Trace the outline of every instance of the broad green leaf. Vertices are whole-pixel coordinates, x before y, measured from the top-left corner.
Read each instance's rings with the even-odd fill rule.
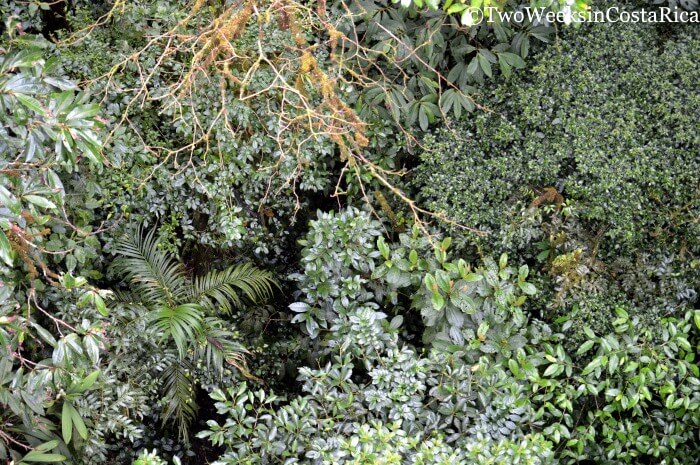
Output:
[[[22,94],[16,94],[15,96],[20,102],[24,106],[34,112],[42,115],[46,115],[44,109],[42,105],[39,101],[32,97],[28,95]]]
[[[53,347],[56,347],[57,342],[53,335],[48,331],[37,323],[32,323],[32,326],[43,340]]]
[[[94,296],[94,303],[96,308],[101,315],[106,317],[108,314],[107,308],[103,298],[97,293],[95,293]]]
[[[73,120],[84,119],[89,118],[95,116],[99,113],[100,109],[99,105],[93,104],[88,105],[83,105],[73,108],[66,116],[66,120]]]
[[[13,213],[19,215],[21,208],[21,202],[16,198],[14,194],[9,191],[4,185],[0,184],[0,204],[6,207]]]
[[[518,286],[524,294],[529,295],[534,295],[538,292],[536,288],[533,284],[525,282],[520,282],[519,281]]]
[[[519,376],[520,374],[519,366],[517,362],[513,359],[508,359],[508,364],[509,368],[511,371],[515,376]]]
[[[85,424],[82,418],[75,408],[71,407],[73,411],[73,422],[75,427],[79,434],[82,439],[87,439],[88,435],[87,429]]]
[[[548,377],[553,375],[558,371],[559,367],[559,365],[557,364],[552,364],[548,366],[543,375],[544,377]]]
[[[581,345],[577,351],[577,355],[580,355],[586,352],[592,348],[595,342],[591,340],[587,340]]]
[[[465,276],[464,275],[464,280],[468,282],[475,282],[479,281],[483,279],[483,276],[479,274],[471,273],[470,273]]]
[[[58,446],[59,442],[58,440],[53,440],[48,442],[47,442],[40,445],[35,448],[36,451],[42,452],[46,452],[55,448]]]
[[[77,388],[78,392],[84,392],[91,388],[97,379],[100,373],[100,370],[95,370],[86,377],[85,377]]]
[[[62,426],[62,435],[63,439],[66,444],[70,443],[72,437],[73,425],[72,414],[72,410],[70,405],[68,401],[64,401],[62,409],[62,414],[61,418]]]
[[[479,65],[485,74],[489,77],[493,77],[491,65],[486,57],[480,53],[477,56],[478,61]]]
[[[431,297],[431,301],[434,309],[438,311],[440,311],[444,306],[445,305],[445,301],[442,295],[438,292],[433,292]]]
[[[47,199],[43,197],[37,195],[29,194],[22,197],[23,198],[31,203],[44,208],[53,209],[57,208],[55,204]]]
[[[20,463],[24,462],[45,463],[52,463],[63,462],[68,459],[64,456],[59,454],[55,454],[45,453],[37,451],[31,451],[21,459]]]
[[[481,339],[485,338],[487,333],[489,329],[489,325],[488,323],[484,321],[479,326],[477,330],[477,336]]]

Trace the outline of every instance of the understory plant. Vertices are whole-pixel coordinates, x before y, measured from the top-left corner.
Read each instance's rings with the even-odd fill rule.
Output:
[[[233,307],[239,307],[246,303],[257,303],[271,296],[276,283],[270,272],[260,270],[249,264],[239,264],[220,271],[213,270],[202,276],[188,277],[183,265],[160,248],[156,228],[146,232],[139,229],[137,236],[122,239],[116,250],[120,257],[113,263],[113,270],[128,283],[128,288],[116,294],[123,306],[137,305],[144,310],[139,316],[147,322],[149,334],[160,339],[160,350],[169,360],[161,370],[163,405],[162,422],[172,419],[176,423],[182,439],[186,441],[188,427],[196,415],[195,391],[196,385],[195,369],[198,362],[204,363],[210,373],[220,375],[225,365],[230,364],[249,377],[244,358],[246,350],[237,339],[233,323],[225,320],[224,316],[231,313]]]
[[[346,242],[343,247],[321,240],[330,224],[338,226],[336,215],[320,215],[305,240],[310,274],[295,276],[310,290],[319,279],[330,289],[362,276],[354,293],[337,293],[328,304],[335,312],[314,337],[323,337],[322,366],[299,368],[303,394],[283,397],[244,384],[211,393],[226,422],[208,421],[208,429],[199,435],[227,448],[217,464],[265,463],[269,460],[293,463],[516,463],[579,463],[584,460],[623,464],[663,457],[667,463],[691,463],[697,455],[698,409],[700,405],[700,369],[695,358],[699,341],[700,311],[660,320],[656,332],[648,331],[619,307],[610,333],[597,334],[585,326],[586,341],[570,352],[565,333],[574,322],[564,317],[548,323],[532,315],[530,303],[538,291],[528,280],[528,267],[509,267],[507,255],[473,268],[463,260],[449,260],[449,238],[435,243],[432,253],[403,247],[412,243],[409,234],[397,245],[379,236],[372,247],[373,228],[364,228],[364,235],[343,235],[372,220],[361,211],[345,211],[339,236]],[[334,258],[324,246],[349,252],[359,244],[365,249],[364,266],[343,268],[344,274],[317,273]],[[420,313],[423,323],[423,342],[403,338],[406,311]],[[309,300],[291,305],[305,326],[315,315],[310,304],[317,298],[312,292]],[[399,289],[410,298],[410,310],[400,307],[388,289]],[[405,279],[387,279],[386,269],[404,268]],[[375,270],[371,278],[362,272],[368,262]]]

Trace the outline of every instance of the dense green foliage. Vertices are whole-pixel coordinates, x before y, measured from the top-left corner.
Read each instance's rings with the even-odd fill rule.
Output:
[[[609,315],[616,306],[626,307],[648,329],[655,327],[662,316],[678,313],[697,300],[700,248],[698,180],[700,135],[694,113],[687,110],[700,104],[696,90],[700,67],[693,52],[700,44],[693,30],[682,25],[672,31],[657,26],[639,24],[589,25],[573,33],[585,46],[570,40],[541,54],[531,73],[497,87],[484,97],[490,111],[427,136],[415,180],[430,208],[448,210],[455,221],[490,231],[489,236],[456,238],[463,250],[508,251],[519,259],[537,263],[543,279],[554,292],[543,305],[551,311],[574,315],[575,320],[601,331],[611,331],[610,318],[600,319],[600,313]],[[558,76],[558,85],[542,85],[549,76]]]
[[[418,465],[700,463],[700,312],[698,296],[700,281],[700,166],[698,33],[694,24],[569,24],[570,15],[589,11],[584,1],[290,0],[0,1],[4,22],[0,39],[0,461],[15,464],[413,464]],[[474,21],[474,9],[513,13],[527,7],[563,14],[557,22]],[[693,10],[697,1],[653,2]],[[655,8],[647,2],[629,1],[622,8]]]
[[[695,88],[700,75],[700,66],[692,53],[700,45],[689,29],[679,25],[670,38],[653,25],[593,25],[576,32],[576,39],[586,42],[584,47],[570,41],[544,52],[530,73],[517,80],[494,89],[482,102],[491,109],[428,140],[418,178],[425,186],[422,193],[439,209],[450,209],[453,218],[466,224],[492,230],[501,228],[510,221],[505,215],[516,201],[533,202],[532,190],[538,194],[548,187],[555,187],[594,234],[601,232],[605,238],[601,254],[605,256],[640,248],[640,244],[652,238],[670,243],[668,247],[678,251],[682,247],[697,251],[698,223],[693,221],[693,213],[698,207],[696,173],[699,169],[696,148],[700,140],[694,115],[686,110],[700,104]],[[559,76],[556,84],[541,86],[548,76]],[[538,203],[557,201],[543,196]],[[455,172],[459,172],[459,183],[453,182]],[[465,187],[474,192],[464,196]]]

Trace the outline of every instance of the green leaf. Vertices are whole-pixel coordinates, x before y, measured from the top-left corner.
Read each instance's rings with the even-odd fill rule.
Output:
[[[44,328],[38,324],[32,322],[32,326],[43,340],[53,347],[56,347],[57,342],[52,334]]]
[[[42,452],[46,452],[55,448],[58,446],[59,442],[58,440],[53,440],[48,442],[47,442],[40,445],[35,448],[36,451]]]
[[[485,74],[489,77],[493,77],[491,65],[486,57],[480,53],[477,56],[478,61],[479,65]]]
[[[429,127],[430,120],[429,111],[427,110],[421,105],[419,109],[418,115],[419,123],[420,126],[423,131],[427,131]]]
[[[489,325],[488,323],[484,321],[479,326],[477,330],[477,336],[481,339],[485,338],[486,335],[489,329]]]
[[[21,203],[4,185],[0,184],[0,205],[3,205],[9,209],[13,213],[19,215],[21,210]]]
[[[96,365],[99,361],[99,342],[96,335],[92,334],[88,334],[84,339],[84,343],[86,351],[91,361]]]
[[[545,371],[543,375],[544,377],[548,377],[553,375],[558,371],[559,367],[559,365],[557,364],[551,364]]]
[[[438,286],[436,279],[430,274],[426,274],[424,281],[426,288],[431,292],[438,292],[439,287]]]
[[[594,359],[586,366],[581,374],[584,376],[590,373],[594,370],[602,365],[603,361],[601,357],[597,357]]]
[[[438,292],[433,292],[432,294],[431,301],[434,309],[438,311],[439,311],[443,308],[445,304],[445,300],[443,296]]]
[[[39,101],[32,97],[28,95],[22,94],[15,94],[15,96],[20,102],[24,106],[34,112],[43,115],[45,115],[44,109]]]
[[[509,78],[513,75],[513,71],[510,68],[510,66],[506,60],[500,55],[498,55],[498,64],[501,68],[501,71],[505,77]]]
[[[450,276],[448,273],[442,270],[436,270],[435,275],[436,281],[440,289],[446,293],[450,292],[451,288],[450,282],[451,284]]]
[[[73,427],[72,414],[72,410],[70,405],[68,401],[64,401],[62,409],[62,414],[61,418],[62,426],[62,435],[63,439],[66,444],[70,443],[72,436]]]
[[[509,368],[511,371],[516,377],[520,375],[520,372],[518,363],[513,359],[508,359],[508,364]]]
[[[78,392],[84,392],[91,388],[97,379],[101,371],[98,369],[89,374],[88,376],[83,379],[77,388]]]
[[[473,58],[467,68],[467,73],[471,75],[475,74],[477,70],[479,65],[478,56]]]
[[[67,271],[71,274],[75,269],[77,265],[77,261],[76,257],[72,254],[68,254],[70,255],[67,255],[65,260]]]
[[[504,253],[500,256],[499,261],[499,269],[502,270],[506,268],[508,260],[508,257],[506,253]]]
[[[45,198],[40,196],[29,194],[22,197],[23,198],[31,203],[44,208],[55,209],[56,205],[52,202]]]
[[[179,353],[180,358],[184,358],[188,346],[195,341],[197,335],[201,333],[202,329],[202,310],[201,306],[194,304],[183,304],[173,308],[165,306],[154,312],[153,317],[155,321],[155,326],[163,332],[164,337],[171,337],[175,343]]]
[[[519,269],[518,275],[519,279],[519,280],[523,281],[528,277],[529,273],[529,269],[528,265],[522,265]]]
[[[580,355],[586,352],[592,348],[595,342],[591,340],[587,340],[581,345],[577,351],[577,355]]]
[[[510,65],[518,69],[523,69],[526,65],[524,61],[521,57],[516,54],[507,52],[503,52],[498,54],[499,55],[499,59],[502,58]]]
[[[527,295],[534,295],[538,292],[536,288],[533,284],[525,282],[519,282],[518,285],[522,292]]]
[[[64,456],[59,454],[53,454],[45,453],[37,451],[31,451],[25,456],[21,459],[20,463],[24,462],[47,463],[54,463],[66,461],[68,459]]]
[[[446,316],[449,323],[452,326],[460,328],[464,325],[464,314],[454,307],[449,305],[446,309]]]
[[[96,308],[101,315],[106,317],[108,314],[107,308],[103,298],[97,293],[94,293],[94,303]]]
[[[287,306],[294,312],[299,313],[303,313],[307,312],[310,308],[310,307],[307,303],[301,302],[295,302]]]
[[[483,279],[483,275],[472,273],[468,273],[465,277],[464,275],[464,280],[468,282],[475,282],[479,281]]]
[[[73,411],[73,422],[75,427],[79,434],[82,439],[87,439],[88,435],[87,429],[85,424],[82,418],[77,411],[72,407]]]
[[[385,259],[388,259],[390,255],[390,249],[385,240],[383,237],[379,237],[377,241],[377,245],[380,252]]]
[[[8,266],[13,267],[12,251],[10,243],[7,237],[2,229],[0,229],[0,259],[5,262]]]
[[[66,121],[84,119],[89,118],[95,116],[99,113],[100,109],[99,105],[95,104],[91,104],[87,105],[83,105],[73,108],[66,116]]]

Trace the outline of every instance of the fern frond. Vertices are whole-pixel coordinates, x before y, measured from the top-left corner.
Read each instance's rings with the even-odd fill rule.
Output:
[[[176,423],[181,440],[188,441],[188,431],[190,423],[195,419],[197,410],[197,405],[195,401],[195,387],[193,375],[194,367],[190,361],[184,359],[170,365],[164,370],[162,375],[163,383],[163,398],[165,402],[165,409],[162,416],[164,425],[170,418]]]
[[[271,273],[257,268],[247,263],[234,266],[222,271],[212,271],[203,276],[195,278],[192,285],[189,301],[197,302],[210,312],[215,312],[217,307],[227,313],[231,313],[233,307],[240,307],[242,303],[242,296],[255,303],[265,300],[272,296],[274,287],[279,287]]]
[[[189,344],[197,339],[197,336],[202,333],[202,307],[196,304],[183,304],[173,308],[165,306],[151,313],[150,317],[158,330],[162,332],[164,338],[171,337],[175,343],[181,359],[185,357]]]
[[[135,236],[122,239],[117,245],[116,251],[121,257],[116,260],[113,265],[114,270],[135,286],[134,290],[146,304],[160,303],[175,306],[187,292],[186,279],[183,266],[167,253],[159,248],[155,228],[151,230],[145,235],[140,227]]]

